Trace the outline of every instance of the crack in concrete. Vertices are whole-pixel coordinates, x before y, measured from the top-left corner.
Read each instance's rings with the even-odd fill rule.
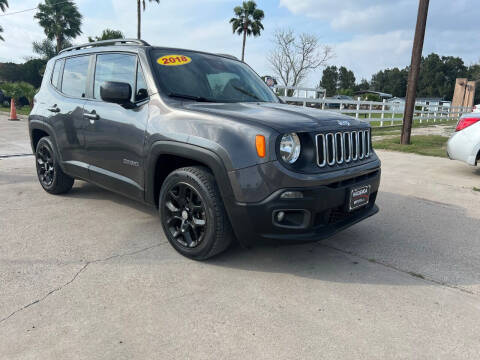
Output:
[[[21,154],[14,154],[4,155],[0,155],[0,159],[4,159],[16,157],[25,157],[32,156],[35,154],[29,153],[23,153]]]
[[[479,294],[470,290],[464,288],[460,286],[437,280],[423,274],[418,273],[402,269],[393,265],[376,259],[370,258],[365,257],[355,252],[342,249],[333,246],[320,243],[317,243],[317,245],[325,247],[329,249],[334,250],[347,255],[354,256],[366,261],[377,264],[388,268],[405,274],[418,280],[428,282],[437,285],[443,286],[466,293],[470,295],[478,296]]]
[[[0,323],[2,323],[9,319],[16,314],[30,307],[43,301],[53,294],[61,290],[75,281],[76,279],[89,265],[101,262],[105,262],[113,259],[122,257],[135,255],[152,249],[167,244],[165,242],[154,245],[138,250],[127,253],[121,254],[116,254],[105,258],[88,261],[78,270],[70,280],[63,284],[51,290],[47,294],[40,298],[14,311],[4,318],[0,319]]]

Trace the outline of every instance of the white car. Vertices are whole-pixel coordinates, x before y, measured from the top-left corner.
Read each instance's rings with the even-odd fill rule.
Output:
[[[468,163],[470,165],[475,166],[480,159],[480,113],[469,113],[462,116],[457,124],[456,131],[449,139],[447,145],[447,152],[449,159],[458,160]]]
[[[480,112],[480,104],[476,104],[478,105],[474,105],[472,111],[473,112]]]

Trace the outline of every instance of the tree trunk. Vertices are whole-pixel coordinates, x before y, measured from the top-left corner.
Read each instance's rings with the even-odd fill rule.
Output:
[[[62,42],[63,44],[62,37],[59,35],[57,35],[56,40],[56,44],[57,42],[56,46],[57,54],[62,50]]]
[[[247,27],[247,23],[245,23],[243,31],[243,38],[242,55],[242,62],[244,62],[245,48],[246,43]]]
[[[141,0],[137,0],[137,39],[141,40]]]

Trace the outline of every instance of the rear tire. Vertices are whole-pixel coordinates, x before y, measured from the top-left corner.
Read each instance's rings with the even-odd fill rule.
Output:
[[[59,165],[59,162],[57,158],[54,144],[49,137],[43,137],[38,142],[35,155],[37,174],[39,181],[45,191],[51,194],[60,194],[68,192],[73,187],[74,179],[63,172]]]
[[[159,197],[159,211],[164,231],[170,244],[181,254],[191,259],[204,260],[214,256],[226,250],[234,238],[233,231],[214,177],[207,168],[200,166],[192,166],[178,169],[169,174],[162,185]]]

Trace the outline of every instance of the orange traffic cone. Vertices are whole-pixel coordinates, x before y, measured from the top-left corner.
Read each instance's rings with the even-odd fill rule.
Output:
[[[14,99],[12,97],[11,102],[10,116],[9,120],[14,121],[15,121],[19,120],[17,116],[16,110],[15,103]]]

